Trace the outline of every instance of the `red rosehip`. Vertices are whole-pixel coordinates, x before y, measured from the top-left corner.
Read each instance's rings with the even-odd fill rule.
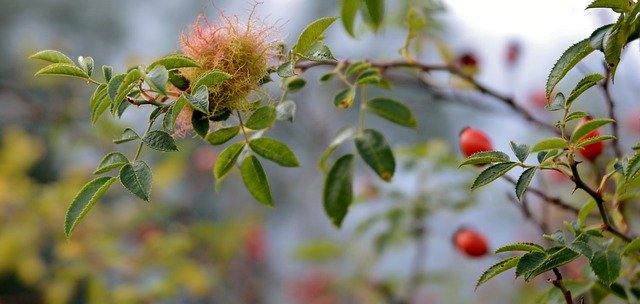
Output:
[[[544,90],[538,90],[529,94],[528,99],[529,103],[533,106],[537,108],[543,108],[548,104],[548,100],[546,96],[546,94]]]
[[[475,53],[469,52],[465,52],[467,53],[462,53],[456,60],[457,63],[464,73],[471,75],[476,75],[479,71],[479,61]]]
[[[507,47],[506,58],[506,62],[508,66],[514,66],[517,62],[520,56],[521,51],[521,47],[519,42],[514,40],[509,43]]]
[[[454,235],[453,240],[455,247],[461,252],[471,257],[480,257],[486,255],[488,252],[488,246],[487,241],[484,236],[480,233],[474,230],[462,228],[457,231]]]
[[[460,148],[464,156],[468,157],[473,154],[480,152],[486,151],[490,151],[494,150],[493,145],[489,137],[483,132],[479,130],[469,127],[465,127],[460,133]]]
[[[604,142],[598,142],[584,146],[582,149],[578,150],[579,154],[581,154],[585,158],[591,161],[593,161],[603,152],[604,148]],[[580,140],[586,140],[586,139],[601,135],[600,129],[596,129],[585,136]],[[591,120],[593,120],[589,117],[585,117],[579,124],[578,127]]]

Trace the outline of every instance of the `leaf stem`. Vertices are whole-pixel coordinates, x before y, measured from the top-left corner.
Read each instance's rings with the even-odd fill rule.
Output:
[[[245,140],[246,144],[249,144],[249,139],[247,134],[245,130],[245,128],[241,115],[239,111],[236,111],[239,122],[240,128],[243,134],[243,136]]]
[[[138,147],[134,156],[133,161],[134,162],[138,159],[141,153],[142,149],[144,145],[144,141],[141,139],[140,143]],[[152,126],[155,121],[155,118],[149,120],[148,125],[142,137],[143,139],[146,135],[150,130]]]

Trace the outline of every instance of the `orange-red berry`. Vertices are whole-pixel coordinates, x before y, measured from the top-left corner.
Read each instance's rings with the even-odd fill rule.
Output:
[[[488,252],[488,246],[486,238],[480,233],[474,230],[468,229],[463,228],[458,230],[453,237],[453,241],[456,248],[461,252],[470,257],[480,257],[486,255]]]
[[[469,127],[465,127],[460,133],[460,147],[462,154],[466,157],[479,152],[489,151],[494,150],[493,145],[489,137],[483,132],[479,130]]]

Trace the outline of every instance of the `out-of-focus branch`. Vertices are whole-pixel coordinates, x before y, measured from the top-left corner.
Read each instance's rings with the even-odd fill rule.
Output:
[[[615,111],[615,103],[612,96],[610,88],[611,82],[611,76],[608,68],[605,68],[606,72],[605,77],[601,84],[601,87],[604,93],[605,99],[607,106],[609,119],[610,118],[614,120],[611,124],[612,128],[612,135],[615,137],[612,140],[612,145],[614,149],[615,154],[618,159],[621,159],[623,154],[620,145],[619,141],[618,122],[616,118]]]

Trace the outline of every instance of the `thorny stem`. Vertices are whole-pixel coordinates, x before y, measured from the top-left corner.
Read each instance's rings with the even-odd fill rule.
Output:
[[[615,154],[618,159],[621,159],[623,154],[620,145],[619,141],[618,123],[615,114],[615,103],[614,103],[610,88],[611,82],[611,77],[609,69],[605,68],[606,72],[606,76],[604,80],[601,85],[601,87],[604,93],[605,99],[607,106],[609,119],[610,118],[614,120],[611,124],[612,128],[612,134],[614,137],[612,140],[612,144]]]
[[[562,276],[558,268],[554,267],[552,272],[556,275],[556,279],[551,281],[553,285],[560,289],[562,292],[565,300],[567,304],[573,304],[573,300],[571,294],[571,293],[564,285],[562,281]]]
[[[626,242],[630,242],[631,238],[627,236],[623,233],[616,229],[612,224],[607,214],[605,206],[605,202],[601,194],[602,193],[597,192],[587,185],[582,179],[579,174],[577,167],[578,163],[574,159],[570,157],[569,161],[570,165],[573,175],[573,180],[576,185],[576,189],[582,189],[594,199],[598,208],[601,217],[603,222],[603,230],[608,231],[616,236]]]
[[[395,60],[397,61],[379,62],[370,62],[371,66],[379,68],[384,73],[387,69],[407,67],[408,68],[416,68],[423,72],[440,71],[448,72],[461,78],[471,83],[482,93],[493,97],[506,104],[515,111],[520,113],[526,120],[549,130],[555,133],[559,133],[559,130],[553,125],[538,119],[532,115],[529,111],[517,104],[513,98],[502,94],[480,83],[474,78],[463,71],[454,65],[446,64],[428,64],[417,62],[411,62],[404,60]],[[349,65],[349,61],[302,61],[295,66],[303,72],[310,68],[317,66],[335,66],[339,64]]]

